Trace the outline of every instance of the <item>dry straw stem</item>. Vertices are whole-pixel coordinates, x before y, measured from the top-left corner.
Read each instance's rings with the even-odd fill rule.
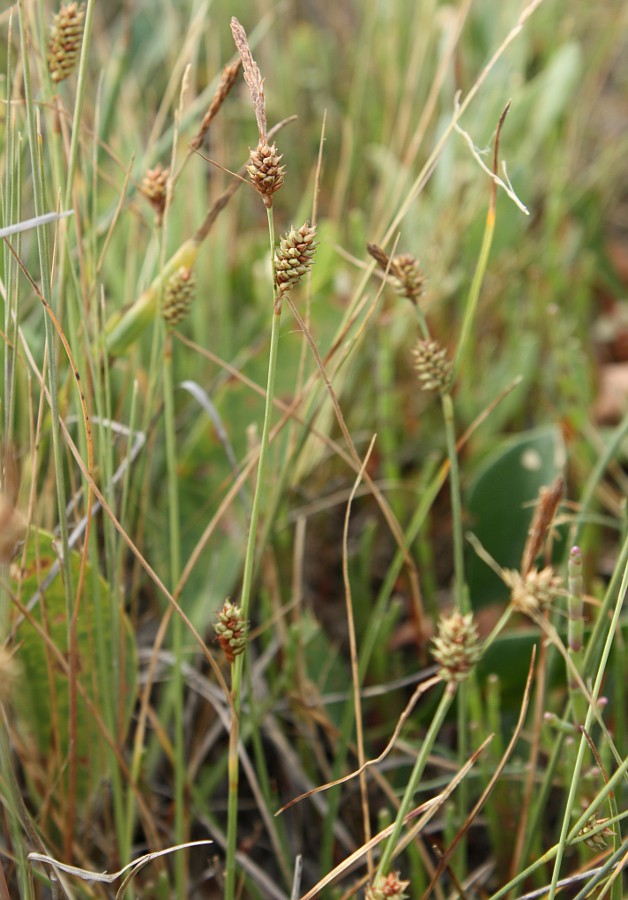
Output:
[[[244,77],[250,92],[256,117],[260,140],[267,141],[267,132],[264,87],[260,71],[252,56],[245,30],[235,16],[231,18],[231,28],[235,44],[241,57]]]
[[[403,727],[421,696],[442,682],[442,677],[436,675],[418,684],[409,701],[399,717],[392,735],[383,751],[378,756],[367,761],[356,770],[335,780],[309,790],[291,800],[277,811],[275,815],[279,815],[297,803],[311,796],[345,783],[359,776],[370,767],[376,766],[382,762],[394,747]]]

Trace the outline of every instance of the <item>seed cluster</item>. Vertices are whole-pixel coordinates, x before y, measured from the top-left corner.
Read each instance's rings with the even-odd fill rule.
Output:
[[[257,147],[251,151],[250,162],[246,167],[253,185],[260,194],[267,208],[272,207],[272,196],[284,183],[285,166],[280,165],[282,157],[278,152],[275,144],[269,145],[265,137],[259,139]]]
[[[54,17],[50,32],[48,46],[48,66],[52,81],[58,83],[69,77],[75,69],[79,55],[82,41],[85,12],[85,5],[73,2],[63,5]]]
[[[317,245],[316,238],[316,229],[307,222],[297,230],[293,229],[282,237],[279,246],[276,250],[274,259],[275,281],[278,289],[279,301],[284,294],[296,285],[311,267]]]
[[[162,303],[162,315],[168,325],[172,328],[177,325],[187,316],[195,295],[196,287],[196,281],[193,270],[185,266],[181,266],[170,278],[165,288]]]
[[[403,900],[409,896],[404,890],[409,886],[410,882],[401,880],[399,872],[391,872],[387,875],[383,875],[377,876],[372,884],[367,887],[365,894],[365,900]]]
[[[218,615],[218,621],[213,625],[218,641],[228,661],[233,664],[235,658],[244,652],[247,640],[248,626],[239,607],[227,599]]]
[[[445,681],[459,683],[465,680],[481,656],[481,649],[479,645],[477,627],[471,614],[464,615],[455,611],[451,616],[440,618],[438,628],[438,635],[433,640],[432,655],[440,667],[439,674]]]
[[[562,577],[555,575],[553,569],[548,566],[539,571],[534,568],[524,576],[515,571],[507,570],[504,574],[504,579],[511,592],[511,603],[517,611],[527,615],[533,614],[550,605],[555,598],[561,593],[563,585]]]
[[[452,362],[448,359],[446,349],[440,347],[439,343],[430,339],[419,340],[413,352],[419,386],[422,391],[444,393],[450,388],[452,372]]]
[[[167,193],[167,185],[169,174],[169,169],[159,164],[147,171],[141,183],[141,191],[152,206],[156,213],[157,225],[161,224],[166,205]]]

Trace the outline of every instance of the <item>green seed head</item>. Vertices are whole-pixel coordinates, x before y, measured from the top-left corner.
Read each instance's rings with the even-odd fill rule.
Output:
[[[455,611],[450,617],[441,617],[438,627],[438,635],[433,640],[432,655],[440,666],[439,675],[447,682],[461,682],[465,680],[474,666],[481,657],[481,650],[479,646],[477,628],[473,620],[472,614],[463,615]]]

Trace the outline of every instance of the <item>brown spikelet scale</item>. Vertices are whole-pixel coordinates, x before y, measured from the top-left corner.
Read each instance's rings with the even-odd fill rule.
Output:
[[[169,327],[173,328],[177,325],[186,317],[194,298],[196,287],[196,281],[193,271],[185,266],[181,266],[169,279],[165,288],[162,303],[162,315]]]
[[[150,203],[156,214],[156,221],[158,226],[161,224],[166,205],[167,193],[167,185],[169,174],[169,169],[159,165],[147,171],[142,181],[140,188],[142,193]]]
[[[261,138],[257,146],[251,153],[249,164],[246,167],[253,185],[260,194],[267,208],[272,207],[272,196],[284,183],[285,166],[280,165],[282,156],[277,153],[276,144],[269,145],[265,138]]]
[[[439,674],[446,682],[461,682],[465,680],[474,666],[480,658],[481,652],[478,641],[478,633],[472,614],[463,615],[455,611],[451,616],[440,618],[438,626],[438,635],[433,639],[432,656],[440,664]]]
[[[293,229],[281,238],[280,245],[276,250],[274,259],[275,279],[278,291],[279,304],[284,293],[296,286],[312,265],[313,257],[317,246],[316,237],[316,229],[307,222],[297,230]]]
[[[378,875],[372,883],[367,888],[365,894],[365,900],[403,900],[409,896],[405,891],[411,882],[400,879],[399,872],[391,872],[386,875]]]
[[[248,626],[239,607],[227,599],[218,615],[218,621],[213,625],[218,641],[228,661],[233,664],[235,657],[244,652],[247,640]]]
[[[82,42],[85,11],[85,5],[73,2],[63,5],[54,17],[49,36],[47,57],[49,71],[53,82],[58,83],[69,77],[75,69],[78,59]]]
[[[430,339],[418,341],[413,353],[419,386],[422,391],[445,393],[451,385],[452,370],[453,366],[447,355],[447,351],[436,342]]]

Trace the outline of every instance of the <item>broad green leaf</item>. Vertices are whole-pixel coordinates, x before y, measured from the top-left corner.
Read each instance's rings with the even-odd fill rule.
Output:
[[[17,626],[15,638],[15,657],[21,672],[17,689],[16,717],[19,730],[28,745],[28,773],[35,790],[43,790],[67,777],[70,711],[69,680],[62,659],[68,661],[68,635],[65,593],[52,534],[32,528],[24,564],[12,567],[11,590],[26,608],[35,599],[29,619],[23,619]],[[109,586],[89,563],[85,573],[85,584],[78,617],[77,639],[78,657],[78,682],[117,740],[124,739],[135,697],[137,664],[134,638],[123,610],[113,608],[114,601]],[[76,794],[79,807],[86,802],[100,781],[108,776],[110,755],[103,734],[83,696],[78,691],[76,720],[77,770]],[[79,581],[80,555],[72,551],[71,568],[74,590]]]
[[[518,569],[539,489],[550,484],[563,469],[565,452],[562,436],[558,428],[551,426],[527,432],[507,442],[488,459],[470,487],[467,498],[468,526],[495,561],[504,568]],[[474,553],[468,553],[467,576],[472,603],[476,609],[506,597],[507,590],[496,574]]]

